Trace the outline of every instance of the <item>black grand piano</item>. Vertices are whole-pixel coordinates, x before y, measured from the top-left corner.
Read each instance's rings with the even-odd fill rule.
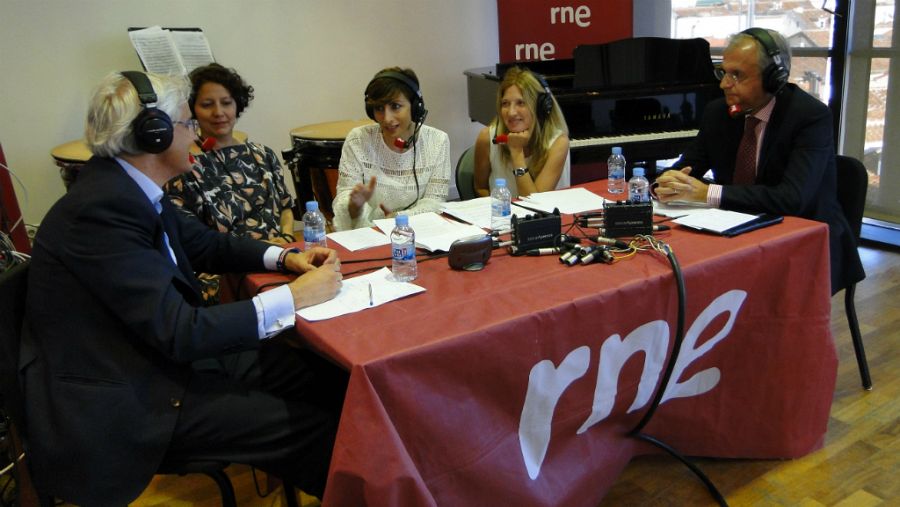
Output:
[[[708,102],[723,95],[714,76],[708,41],[701,39],[673,39],[647,37],[621,40],[605,44],[580,46],[575,49],[572,59],[503,63],[494,66],[467,70],[468,106],[470,119],[488,125],[496,114],[496,92],[503,75],[510,66],[519,65],[544,75],[562,110],[569,128],[573,184],[606,177],[606,160],[613,146],[622,146],[629,168],[637,164],[645,165],[650,176],[654,175],[657,161],[677,158],[697,133],[702,112]]]

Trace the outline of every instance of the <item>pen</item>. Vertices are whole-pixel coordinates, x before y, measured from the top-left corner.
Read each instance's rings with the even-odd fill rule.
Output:
[[[369,296],[369,305],[372,306],[373,306],[373,290],[371,282],[368,284]]]

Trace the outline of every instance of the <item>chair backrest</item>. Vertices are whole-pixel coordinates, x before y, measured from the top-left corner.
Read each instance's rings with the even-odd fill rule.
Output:
[[[460,200],[468,200],[476,197],[474,185],[474,145],[465,150],[457,162],[455,176],[456,186],[460,196]]]
[[[864,165],[857,159],[849,156],[837,155],[836,160],[837,182],[837,198],[842,208],[844,214],[855,236],[859,240],[866,198],[868,183],[868,174]]]
[[[0,274],[0,394],[4,411],[12,420],[20,434],[24,434],[24,405],[23,396],[18,376],[18,361],[22,327],[25,311],[25,298],[27,286],[27,277],[29,262],[24,262],[13,266]]]

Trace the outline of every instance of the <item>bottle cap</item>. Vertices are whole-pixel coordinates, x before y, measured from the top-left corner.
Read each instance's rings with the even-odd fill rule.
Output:
[[[495,181],[495,187],[506,187],[506,179],[504,178],[496,178]]]
[[[643,167],[634,167],[633,170],[633,176],[641,176],[641,177],[645,176],[645,172]]]
[[[408,224],[408,215],[404,215],[400,214],[402,215],[396,215],[395,220],[395,225],[398,226],[407,226]]]
[[[314,201],[310,201],[306,202],[306,211],[313,211],[318,210],[318,205],[317,201],[312,200]]]
[[[612,147],[612,154],[617,155],[621,155],[622,153],[622,148],[618,146],[614,146],[616,147]]]

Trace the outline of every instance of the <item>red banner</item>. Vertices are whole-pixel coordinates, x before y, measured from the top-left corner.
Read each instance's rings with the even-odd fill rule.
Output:
[[[564,59],[572,57],[574,48],[583,44],[597,44],[632,37],[632,0],[592,0],[570,1],[520,0],[497,0],[498,10],[500,62]]]

